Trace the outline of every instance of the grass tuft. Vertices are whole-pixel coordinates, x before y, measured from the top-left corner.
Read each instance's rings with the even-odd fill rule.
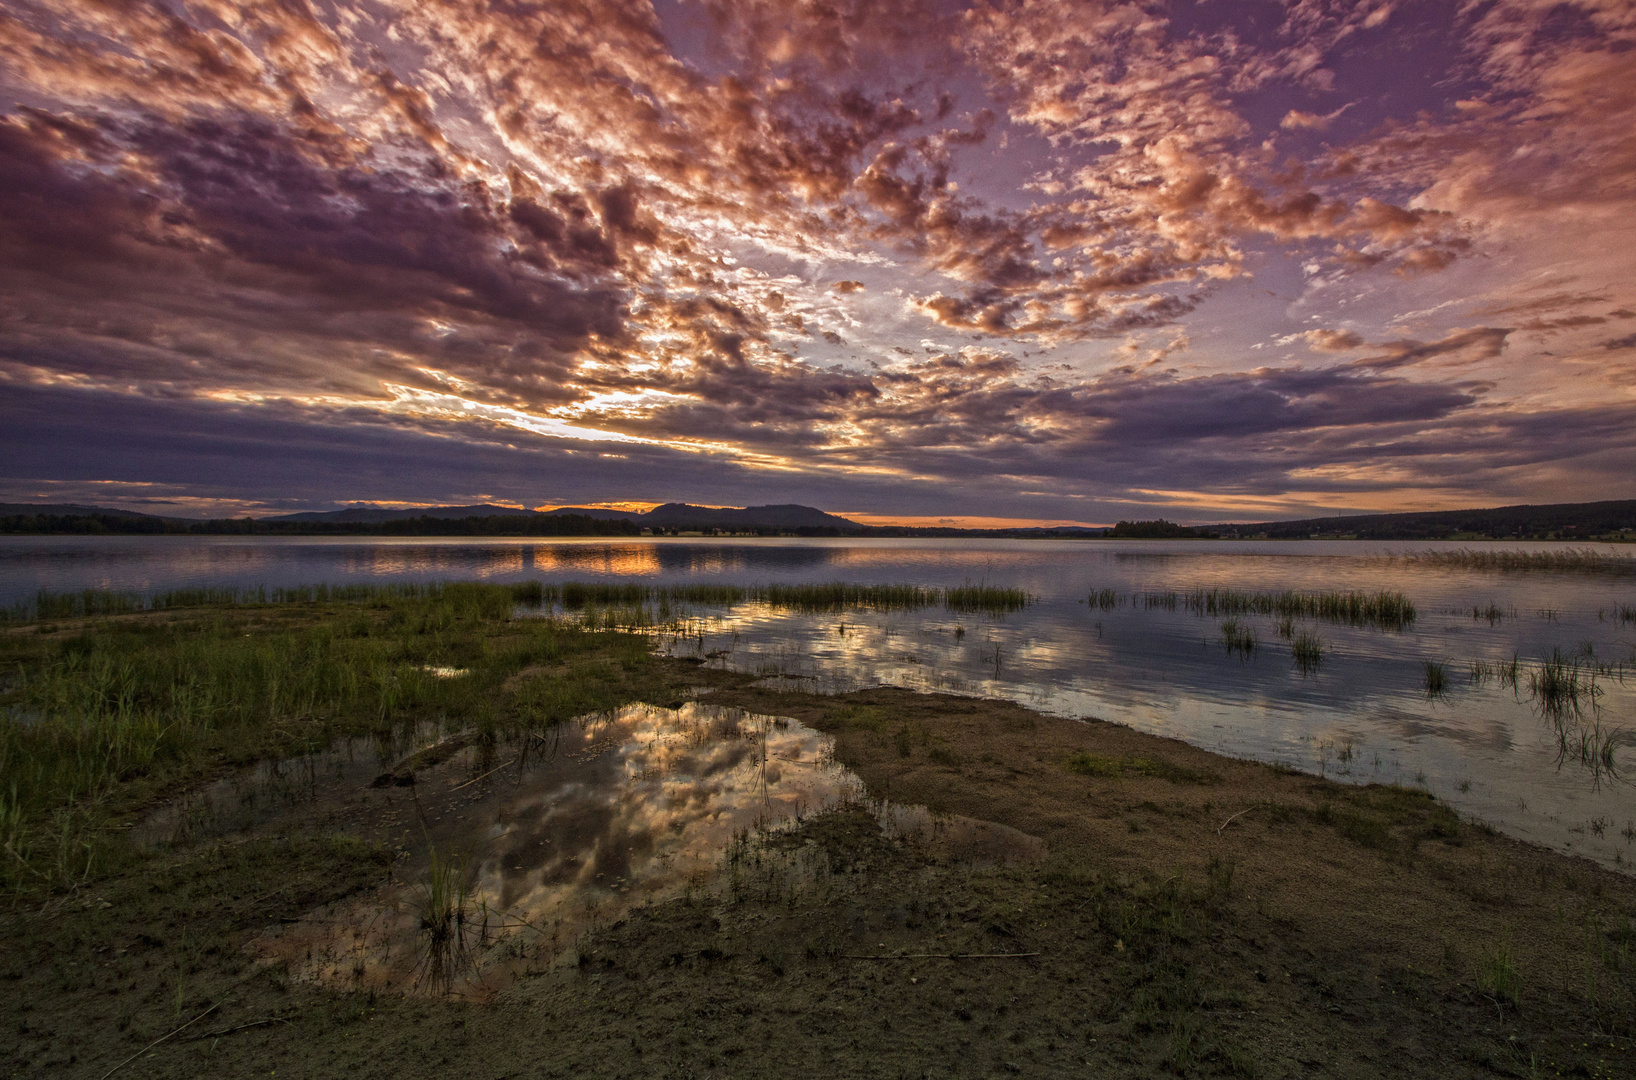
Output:
[[[1306,631],[1302,631],[1295,635],[1292,644],[1292,652],[1295,665],[1303,675],[1308,675],[1316,672],[1321,664],[1324,653],[1321,639],[1315,634]]]
[[[1214,773],[1189,768],[1161,759],[1133,756],[1114,757],[1086,752],[1078,752],[1069,757],[1066,763],[1067,770],[1081,775],[1114,779],[1133,777],[1151,777],[1175,783],[1210,784],[1218,782],[1220,778]]]
[[[1229,654],[1236,652],[1240,654],[1243,659],[1248,660],[1255,650],[1257,642],[1252,628],[1235,618],[1229,618],[1220,625],[1226,649]]]
[[[1446,662],[1436,661],[1423,661],[1423,685],[1428,697],[1440,697],[1446,693],[1450,684],[1449,666]]]

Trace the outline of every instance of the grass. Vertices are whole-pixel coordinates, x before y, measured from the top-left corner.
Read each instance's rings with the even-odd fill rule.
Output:
[[[209,776],[220,767],[314,751],[346,735],[374,736],[390,746],[418,728],[477,731],[490,738],[525,733],[658,692],[662,681],[646,638],[591,630],[560,619],[512,619],[515,591],[502,585],[449,585],[411,589],[307,591],[305,600],[269,595],[267,605],[253,606],[240,594],[231,604],[155,616],[96,617],[63,625],[44,620],[31,633],[0,633],[0,829],[0,886],[22,889],[68,887],[94,876],[130,854],[115,825],[154,798]],[[462,678],[437,678],[438,667],[467,669]]]
[[[469,961],[468,937],[474,932],[471,926],[470,894],[471,876],[464,861],[439,852],[434,845],[429,852],[430,861],[427,879],[419,887],[419,929],[424,950],[417,979],[420,985],[448,993],[452,988],[454,980]]]
[[[1317,635],[1306,631],[1302,631],[1295,635],[1292,644],[1292,653],[1295,664],[1303,675],[1315,673],[1321,664],[1324,653],[1322,641]]]
[[[1427,551],[1401,556],[1388,556],[1393,561],[1401,559],[1404,563],[1465,569],[1511,571],[1557,571],[1626,574],[1636,573],[1636,558],[1603,553],[1587,548],[1568,548],[1560,550],[1528,551],[1463,549],[1452,551]]]
[[[1496,1003],[1507,1002],[1515,1007],[1520,1005],[1521,987],[1521,977],[1514,964],[1509,943],[1502,940],[1484,956],[1478,972],[1477,983],[1479,990],[1493,999]]]
[[[1139,756],[1108,756],[1079,751],[1066,760],[1067,770],[1081,775],[1112,779],[1135,777],[1151,777],[1175,783],[1208,784],[1217,782],[1220,778],[1213,773],[1187,768],[1162,759]]]
[[[440,583],[397,583],[387,584],[321,585],[270,589],[264,586],[199,588],[170,590],[150,595],[96,589],[62,593],[40,590],[33,599],[0,610],[0,624],[131,614],[148,611],[168,611],[207,607],[216,607],[386,602],[420,598],[435,598],[446,587]],[[511,587],[516,598],[523,599],[538,590],[538,583],[530,582]]]
[[[1116,609],[1120,603],[1120,596],[1116,590],[1109,588],[1105,588],[1091,592],[1088,602],[1091,607],[1101,610],[1109,610]]]
[[[886,611],[916,610],[941,605],[951,612],[1003,615],[1028,607],[1035,599],[1023,589],[985,585],[967,585],[945,589],[918,585],[841,583],[741,585],[719,584],[565,583],[555,584],[530,582],[535,603],[560,603],[565,610],[618,609],[631,613],[625,625],[655,625],[669,620],[671,604],[730,607],[745,603],[760,603],[772,608],[812,614],[859,609]],[[644,617],[635,613],[655,604],[659,610]]]
[[[1224,621],[1221,626],[1224,643],[1229,654],[1236,652],[1240,654],[1242,658],[1247,660],[1254,652],[1257,642],[1252,628],[1235,618],[1231,618]]]
[[[1544,716],[1556,723],[1580,719],[1604,692],[1596,685],[1594,668],[1580,657],[1565,654],[1559,647],[1527,674],[1527,685],[1531,696]]]
[[[1423,685],[1428,697],[1436,698],[1445,694],[1449,688],[1450,681],[1449,666],[1446,662],[1436,661],[1423,661]]]
[[[1307,592],[1292,591],[1250,591],[1221,588],[1198,588],[1184,594],[1173,592],[1146,593],[1143,598],[1145,607],[1159,607],[1174,610],[1179,606],[1197,615],[1213,617],[1234,617],[1246,615],[1276,616],[1287,619],[1314,618],[1345,625],[1400,631],[1414,625],[1418,612],[1413,602],[1400,592],[1382,590],[1375,592],[1351,591]]]

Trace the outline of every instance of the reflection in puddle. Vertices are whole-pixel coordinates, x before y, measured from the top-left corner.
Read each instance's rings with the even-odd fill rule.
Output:
[[[493,994],[526,969],[545,967],[570,953],[580,932],[640,905],[709,886],[720,870],[748,853],[752,836],[797,823],[813,813],[864,799],[858,778],[834,762],[829,738],[795,721],[692,703],[676,711],[636,705],[505,746],[458,737],[418,749],[410,760],[434,762],[411,773],[381,748],[358,742],[324,755],[262,768],[155,816],[140,837],[149,843],[274,826],[339,827],[407,848],[393,883],[372,894],[331,905],[265,936],[252,947],[264,959],[286,963],[294,975],[335,985],[399,992]],[[1039,855],[1038,840],[991,823],[934,817],[922,808],[870,804],[887,837],[939,858],[990,865]]]

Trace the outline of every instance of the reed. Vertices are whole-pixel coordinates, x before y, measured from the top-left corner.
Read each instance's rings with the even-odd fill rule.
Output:
[[[1449,672],[1447,663],[1436,661],[1423,661],[1423,685],[1428,697],[1439,697],[1447,692],[1449,685]]]
[[[1372,626],[1385,630],[1401,631],[1413,625],[1417,617],[1416,606],[1402,592],[1388,591],[1369,592],[1355,591],[1312,592],[1282,591],[1255,592],[1222,588],[1199,588],[1179,597],[1181,606],[1196,615],[1215,617],[1257,615],[1290,618],[1314,618],[1351,626]],[[1170,605],[1149,603],[1149,607]]]
[[[1242,658],[1247,660],[1253,653],[1257,644],[1253,629],[1236,619],[1226,619],[1220,626],[1226,648],[1229,654],[1236,652],[1240,653]]]
[[[1526,674],[1529,692],[1543,715],[1554,722],[1579,719],[1589,709],[1593,708],[1604,691],[1596,685],[1594,668],[1577,657],[1566,654],[1559,647]]]
[[[1321,640],[1317,635],[1306,631],[1302,631],[1294,636],[1292,643],[1292,654],[1296,666],[1304,676],[1316,672],[1321,664],[1324,652]]]
[[[471,926],[470,893],[471,879],[464,861],[441,853],[434,846],[429,849],[428,877],[419,887],[419,929],[423,951],[417,975],[417,984],[447,993],[452,990],[454,980],[470,960],[468,938],[474,932]]]
[[[61,593],[42,590],[32,599],[0,610],[0,622],[28,622],[97,617],[193,608],[342,603],[387,602],[408,599],[429,599],[437,597],[445,586],[441,583],[393,583],[387,584],[323,585],[276,588],[259,586],[176,589],[145,596],[139,593],[93,590]]]
[[[1116,609],[1120,603],[1120,596],[1116,590],[1109,588],[1094,591],[1090,594],[1088,602],[1091,607],[1101,610],[1109,610]]]
[[[1024,609],[1033,602],[1033,597],[1025,590],[1007,587],[968,584],[963,586],[946,590],[944,594],[944,604],[948,610],[959,613],[982,613],[992,615],[1002,615]]]
[[[540,599],[561,604],[565,610],[578,611],[597,608],[621,608],[632,612],[647,604],[730,607],[749,602],[811,615],[855,609],[890,611],[918,610],[939,605],[958,613],[1007,614],[1032,604],[1034,598],[1023,589],[984,585],[968,585],[946,589],[908,584],[862,584],[841,582],[810,584],[767,584],[763,585],[603,583],[571,582],[539,585]],[[647,617],[650,623],[668,621],[661,610],[661,618]]]
[[[376,736],[390,743],[417,726],[521,734],[663,692],[664,681],[645,637],[596,632],[561,619],[513,619],[514,593],[505,586],[452,584],[433,589],[342,591],[360,599],[252,611],[230,604],[197,609],[159,622],[129,613],[37,634],[0,634],[0,667],[9,677],[0,687],[0,885],[71,885],[93,861],[103,866],[117,846],[106,826],[121,814],[231,764],[311,752],[347,735]],[[469,671],[460,678],[438,678],[440,667]],[[525,674],[550,669],[550,678]]]
[[[1430,550],[1412,554],[1386,557],[1392,561],[1401,561],[1407,564],[1480,570],[1525,572],[1530,571],[1546,571],[1619,574],[1636,574],[1636,557],[1603,553],[1589,548],[1566,548],[1561,550],[1527,551],[1462,549],[1451,551]]]

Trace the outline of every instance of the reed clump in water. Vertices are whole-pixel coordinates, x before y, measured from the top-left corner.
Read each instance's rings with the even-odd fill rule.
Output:
[[[968,585],[947,589],[944,593],[944,605],[948,610],[959,613],[981,613],[993,615],[1002,615],[1024,609],[1032,603],[1033,597],[1023,589],[986,585]]]
[[[1321,640],[1316,634],[1303,630],[1294,635],[1292,642],[1292,654],[1296,666],[1304,676],[1317,672],[1323,659],[1324,651]]]
[[[1187,610],[1199,616],[1228,617],[1251,615],[1290,618],[1315,618],[1351,626],[1372,626],[1387,630],[1402,630],[1413,625],[1417,617],[1416,606],[1403,593],[1394,591],[1340,591],[1324,592],[1268,591],[1259,592],[1221,588],[1199,588],[1180,595],[1173,593],[1146,594],[1147,606],[1173,608],[1177,602]]]
[[[1565,654],[1559,649],[1554,649],[1550,657],[1543,660],[1527,674],[1527,683],[1530,694],[1545,717],[1553,721],[1572,720],[1582,717],[1588,709],[1592,709],[1603,691],[1595,684],[1595,671],[1579,657]]]
[[[1225,645],[1229,654],[1237,652],[1246,660],[1252,655],[1256,647],[1257,642],[1252,628],[1236,619],[1227,619],[1220,625]]]
[[[953,612],[1006,614],[1031,605],[1033,597],[1023,589],[985,585],[967,585],[945,589],[909,584],[868,584],[844,583],[739,585],[717,584],[652,585],[639,583],[595,583],[569,582],[557,584],[533,583],[541,601],[559,603],[567,610],[578,611],[599,608],[617,608],[632,612],[648,604],[730,607],[749,601],[809,615],[855,609],[890,611],[917,610],[941,605]],[[653,625],[667,620],[650,615],[630,625]]]
[[[1599,787],[1604,779],[1615,781],[1622,779],[1617,758],[1618,748],[1633,741],[1624,731],[1604,724],[1597,701],[1605,693],[1596,682],[1596,666],[1593,660],[1554,649],[1552,654],[1526,673],[1526,681],[1530,695],[1543,718],[1550,722],[1558,747],[1557,768],[1572,758],[1591,771],[1594,786]]]
[[[1438,661],[1423,661],[1423,683],[1427,696],[1435,698],[1441,696],[1447,692],[1449,685],[1449,672],[1447,663]]]
[[[1519,571],[1553,571],[1628,574],[1636,574],[1636,558],[1600,552],[1590,548],[1568,548],[1559,550],[1532,551],[1464,549],[1448,551],[1431,550],[1405,555],[1387,557],[1389,561],[1400,561],[1408,564],[1478,570]]]
[[[1090,594],[1088,602],[1091,607],[1101,610],[1114,610],[1120,605],[1120,596],[1116,590],[1109,588],[1094,591]]]
[[[428,877],[419,887],[418,926],[423,952],[417,975],[417,985],[447,993],[452,990],[454,980],[470,962],[469,938],[473,935],[470,889],[471,880],[464,860],[450,857],[438,851],[435,846],[430,848]]]
[[[207,607],[229,607],[342,603],[384,603],[408,599],[435,599],[446,586],[442,583],[396,583],[386,584],[326,585],[272,588],[262,586],[193,588],[170,590],[150,595],[98,589],[62,593],[42,590],[32,599],[0,610],[0,623],[83,618]],[[539,583],[523,583],[522,588],[532,585],[537,588]]]

